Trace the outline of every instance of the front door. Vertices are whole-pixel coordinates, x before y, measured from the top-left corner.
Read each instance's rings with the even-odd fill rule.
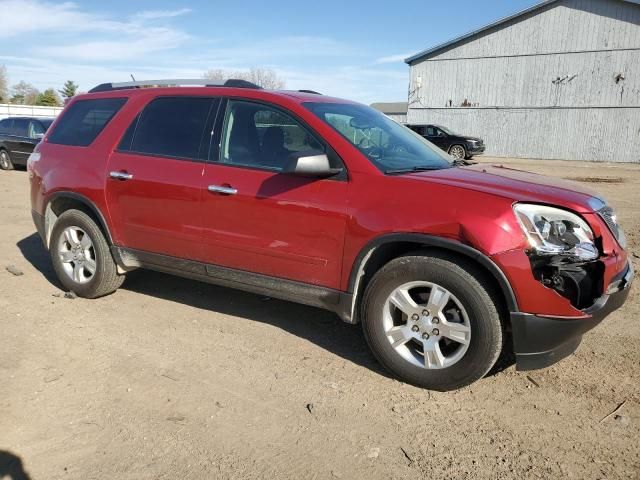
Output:
[[[200,260],[202,228],[200,209],[202,197],[202,178],[211,129],[206,132],[209,116],[215,116],[220,100],[203,97],[160,97],[151,101],[136,118],[125,134],[118,148],[111,156],[108,169],[107,194],[112,222],[121,246],[185,259]]]
[[[281,173],[289,154],[295,151],[330,150],[310,130],[288,113],[275,107],[246,101],[230,100],[226,109],[219,150],[214,148],[204,174],[204,184],[209,190],[203,198],[203,240],[205,261],[212,264],[338,289],[340,283],[341,263],[347,212],[347,197],[349,184],[346,178],[326,179],[301,178]],[[338,157],[331,154],[335,166],[342,166]]]
[[[427,126],[426,131],[427,135],[426,136],[427,140],[441,148],[445,150],[447,146],[446,143],[446,137],[444,132],[438,128],[434,126]]]

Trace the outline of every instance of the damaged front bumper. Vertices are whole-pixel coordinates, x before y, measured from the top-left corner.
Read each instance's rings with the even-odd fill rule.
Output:
[[[583,334],[598,325],[604,318],[624,304],[627,298],[634,274],[630,260],[625,270],[610,282],[605,294],[598,298],[592,306],[583,310],[584,317],[558,317],[517,312],[511,312],[511,321],[513,336],[514,351],[516,355],[516,370],[530,370],[544,368],[557,362],[574,352],[580,343]]]

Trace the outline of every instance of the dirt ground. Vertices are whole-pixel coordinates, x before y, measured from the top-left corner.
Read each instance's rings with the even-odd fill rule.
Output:
[[[586,336],[576,354],[546,370],[517,374],[513,366],[455,393],[434,393],[403,384],[388,377],[369,353],[359,327],[343,324],[329,312],[146,271],[133,272],[119,292],[100,300],[65,299],[30,219],[27,173],[17,171],[0,174],[0,480],[13,460],[13,472],[23,469],[33,479],[121,479],[288,478],[303,479],[416,478],[569,478],[616,479],[640,478],[640,290],[636,284],[627,305]],[[609,198],[627,232],[636,270],[640,272],[640,166],[498,159],[493,162],[586,182]],[[17,276],[5,269],[12,264],[24,274]]]

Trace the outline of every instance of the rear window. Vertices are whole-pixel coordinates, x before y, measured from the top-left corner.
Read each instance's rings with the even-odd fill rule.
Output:
[[[107,98],[105,99],[79,100],[72,104],[65,112],[53,131],[48,138],[48,142],[56,144],[75,146],[89,146],[101,132],[108,123],[126,102],[126,98]]]
[[[13,120],[11,119],[7,119],[0,121],[0,134],[7,134],[7,135],[11,134],[12,124],[13,126]]]

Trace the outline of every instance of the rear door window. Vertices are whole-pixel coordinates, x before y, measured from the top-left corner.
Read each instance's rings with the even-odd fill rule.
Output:
[[[13,135],[23,137],[27,137],[28,135],[29,124],[29,120],[25,119],[14,119],[13,126]]]
[[[119,149],[143,154],[166,157],[190,159],[206,159],[205,145],[209,143],[201,142],[210,112],[215,113],[219,103],[219,99],[203,97],[160,97],[149,103],[124,134]]]
[[[97,99],[79,100],[73,103],[65,112],[53,131],[48,138],[48,142],[56,144],[75,146],[87,146],[91,144],[115,115],[122,107],[126,103],[126,98],[105,98]]]

